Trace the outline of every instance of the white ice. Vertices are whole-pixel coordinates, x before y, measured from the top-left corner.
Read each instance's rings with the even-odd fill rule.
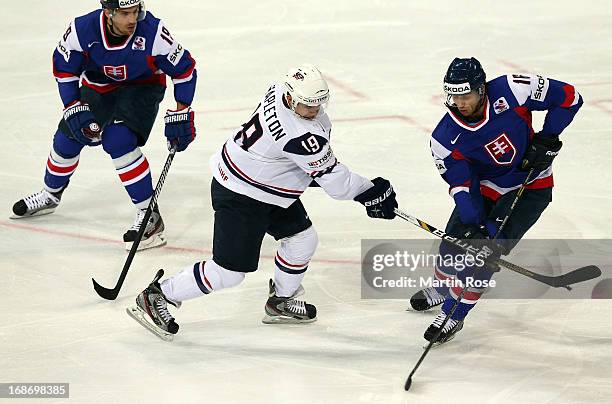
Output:
[[[453,204],[431,160],[427,137],[442,115],[441,82],[446,68],[454,56],[477,56],[491,78],[510,72],[535,72],[575,84],[586,103],[563,136],[565,144],[555,166],[555,200],[527,237],[532,238],[611,238],[610,119],[612,115],[612,16],[609,1],[420,2],[412,1],[177,1],[147,0],[148,9],[161,18],[198,61],[199,77],[196,101],[198,140],[175,159],[159,202],[166,224],[168,247],[137,254],[119,298],[113,302],[103,301],[93,292],[90,277],[112,286],[126,258],[120,238],[133,219],[133,209],[107,155],[100,148],[84,150],[77,172],[55,214],[21,221],[8,220],[14,201],[41,188],[45,164],[61,108],[51,68],[51,52],[71,19],[97,7],[97,1],[34,1],[3,2],[0,44],[0,119],[2,123],[0,225],[0,382],[70,382],[70,402],[288,403],[507,403],[600,403],[612,401],[612,303],[600,300],[486,300],[469,315],[464,329],[450,345],[431,352],[415,376],[411,392],[403,391],[403,381],[422,351],[422,334],[435,314],[406,313],[406,300],[361,300],[360,295],[360,239],[365,238],[428,238],[427,234],[403,221],[373,221],[355,203],[333,201],[320,190],[309,190],[302,199],[320,235],[320,246],[304,280],[308,300],[318,306],[319,321],[310,325],[281,327],[260,324],[276,247],[270,238],[264,242],[259,272],[249,275],[241,286],[186,303],[176,315],[182,328],[172,344],[160,341],[130,319],[123,311],[161,266],[171,274],[211,255],[213,218],[210,203],[208,158],[250,113],[269,84],[295,63],[315,62],[328,77],[332,92],[333,146],[343,162],[364,175],[391,178],[403,210],[443,227]],[[156,180],[167,154],[160,116],[145,150]],[[173,105],[171,85],[161,110]]]

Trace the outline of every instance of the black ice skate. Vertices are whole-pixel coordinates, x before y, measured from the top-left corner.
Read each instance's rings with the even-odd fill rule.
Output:
[[[13,215],[10,219],[18,219],[49,214],[54,212],[60,201],[62,195],[68,184],[66,184],[59,192],[50,192],[45,189],[24,198],[16,202],[13,206]]]
[[[436,346],[447,342],[451,340],[455,337],[456,333],[462,329],[463,325],[463,321],[453,320],[455,319],[450,318],[446,323],[442,331],[436,340],[433,346]],[[442,324],[448,315],[441,310],[433,322],[427,329],[424,334],[425,339],[430,342],[434,338],[435,334],[439,331]]]
[[[164,274],[163,269],[160,269],[151,283],[146,289],[137,296],[136,301],[136,306],[127,308],[126,311],[128,315],[138,322],[144,327],[165,341],[172,341],[174,336],[178,332],[179,326],[166,307],[168,303],[176,307],[180,307],[181,303],[173,301],[165,296],[161,290],[159,280]]]
[[[446,297],[441,294],[433,287],[428,287],[417,292],[412,296],[410,300],[410,304],[413,310],[418,311],[425,311],[437,306],[443,303]]]
[[[138,246],[137,251],[165,245],[166,241],[163,232],[165,227],[157,206],[156,206],[151,214],[142,238]],[[138,211],[134,223],[130,229],[124,234],[123,238],[126,250],[131,250],[133,242],[135,241],[146,212],[146,208]]]
[[[308,323],[316,321],[316,307],[301,300],[296,300],[296,298],[304,293],[304,289],[301,285],[295,293],[290,297],[277,297],[274,282],[270,278],[269,285],[269,298],[265,306],[265,316],[262,320],[263,323],[268,324],[291,323]]]

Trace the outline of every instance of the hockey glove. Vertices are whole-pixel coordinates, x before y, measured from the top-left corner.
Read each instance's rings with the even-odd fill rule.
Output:
[[[494,240],[490,238],[485,226],[470,224],[468,225],[462,224],[459,228],[453,235],[462,240],[466,240],[466,242],[472,246],[477,248],[485,253],[485,258],[488,260],[494,260],[499,259],[504,252],[504,248]],[[499,271],[499,267],[495,264],[491,263],[486,267],[494,272]]]
[[[165,136],[167,137],[168,147],[169,151],[174,145],[178,152],[184,151],[187,147],[196,137],[196,130],[194,124],[194,113],[190,106],[179,110],[167,110],[164,118],[165,126]]]
[[[559,153],[563,143],[556,137],[551,138],[542,136],[538,132],[535,136],[531,143],[527,148],[522,160],[521,169],[526,171],[532,168],[536,170],[543,170],[549,167],[552,163],[554,159]]]
[[[75,101],[66,107],[63,112],[63,117],[72,134],[74,139],[80,143],[87,146],[98,146],[101,142],[102,130],[100,125],[96,120],[88,104]]]
[[[364,205],[368,216],[373,218],[392,219],[396,216],[394,209],[398,207],[398,204],[396,200],[396,195],[389,181],[380,177],[378,177],[371,181],[374,185],[373,187],[356,196],[354,200]]]

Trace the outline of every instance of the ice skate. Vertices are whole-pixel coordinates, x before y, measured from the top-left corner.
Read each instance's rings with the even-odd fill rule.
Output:
[[[126,310],[127,314],[157,336],[166,341],[172,341],[179,328],[179,326],[168,310],[167,305],[168,303],[176,307],[180,307],[181,303],[173,301],[165,296],[161,290],[159,280],[164,274],[163,269],[160,269],[151,283],[146,289],[137,296],[136,301],[136,306],[127,308]]]
[[[67,186],[67,183],[59,192],[50,192],[45,189],[24,198],[16,202],[13,206],[13,214],[10,219],[18,219],[49,214],[54,212],[60,201],[63,192]]]
[[[304,293],[304,289],[301,285],[295,293],[290,297],[277,297],[274,282],[270,278],[269,285],[269,298],[265,306],[265,316],[262,320],[263,323],[268,324],[291,323],[291,324],[302,323],[308,323],[316,321],[316,307],[301,300],[296,300],[296,298]]]
[[[455,337],[457,332],[461,330],[463,326],[463,320],[460,321],[450,318],[445,325],[442,331],[436,340],[433,346],[438,346],[451,340]],[[424,338],[429,342],[433,339],[435,335],[439,330],[447,315],[441,310],[433,322],[427,329],[424,334]],[[426,346],[429,344],[425,344],[425,348]]]
[[[417,292],[411,297],[410,301],[410,305],[414,311],[426,311],[443,303],[446,297],[441,294],[433,287],[428,287]]]
[[[167,243],[163,233],[165,227],[157,206],[156,205],[148,221],[147,226],[137,249],[139,251],[164,245]],[[130,229],[124,234],[123,238],[126,250],[130,251],[133,243],[135,241],[142,222],[146,213],[146,209],[138,210],[134,223]]]

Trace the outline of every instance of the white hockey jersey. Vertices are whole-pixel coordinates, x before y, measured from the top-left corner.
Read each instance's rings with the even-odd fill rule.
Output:
[[[225,187],[233,191],[263,202],[286,208],[296,201],[314,179],[334,199],[349,200],[373,186],[371,181],[351,171],[337,160],[330,146],[331,121],[322,108],[316,118],[312,120],[301,118],[289,108],[283,96],[285,88],[283,83],[272,84],[248,122],[244,123],[237,133],[229,138],[218,152],[211,157],[210,163],[213,174],[217,181]]]

